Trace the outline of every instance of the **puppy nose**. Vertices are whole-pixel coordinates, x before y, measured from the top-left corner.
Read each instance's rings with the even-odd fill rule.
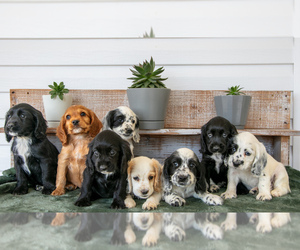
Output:
[[[79,121],[80,120],[73,120],[72,123],[74,125],[78,125]]]
[[[178,178],[180,182],[183,182],[187,180],[187,176],[185,175],[179,175]]]
[[[13,128],[14,127],[14,123],[8,123],[6,126],[9,130]]]
[[[141,192],[144,196],[145,195],[150,191],[148,190],[141,190]]]
[[[214,152],[216,152],[220,150],[220,146],[218,145],[214,145],[212,149],[213,149]]]
[[[126,129],[126,131],[128,134],[133,132],[133,130],[131,129]]]
[[[148,219],[147,217],[143,217],[141,220],[141,221],[143,224],[147,224],[149,220]]]

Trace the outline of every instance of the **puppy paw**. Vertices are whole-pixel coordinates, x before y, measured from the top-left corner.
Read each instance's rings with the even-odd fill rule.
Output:
[[[271,223],[272,227],[276,228],[283,227],[281,226],[285,225],[291,221],[290,214],[288,213],[275,213],[274,217],[271,219]]]
[[[143,237],[142,244],[143,246],[147,247],[151,247],[157,245],[158,237],[156,235],[152,234],[147,234]]]
[[[179,242],[184,240],[186,236],[185,231],[181,228],[175,225],[171,224],[165,227],[165,233],[168,238],[173,241]]]
[[[217,240],[222,239],[223,237],[223,231],[219,226],[212,224],[206,224],[208,225],[204,228],[203,232],[204,236],[208,238],[208,239]]]
[[[12,193],[14,195],[23,195],[28,193],[28,188],[20,186],[21,187],[16,187]]]
[[[157,204],[155,202],[151,201],[147,201],[143,204],[142,208],[145,210],[152,210],[157,208]]]
[[[206,204],[211,205],[222,205],[223,203],[223,199],[220,197],[216,195],[210,194],[208,194],[203,200]]]
[[[252,188],[249,192],[250,194],[254,195],[258,193],[258,187],[256,187]]]
[[[76,201],[74,205],[81,207],[88,206],[92,205],[91,201],[87,198],[83,198],[81,199]]]
[[[209,189],[210,192],[213,193],[218,192],[220,188],[218,185],[212,184]]]
[[[233,192],[225,192],[221,194],[221,197],[224,199],[232,199],[237,197],[237,194]]]
[[[136,206],[136,202],[130,197],[131,198],[126,198],[124,201],[126,207],[128,208],[132,208]]]
[[[65,189],[63,188],[64,189],[57,188],[50,194],[53,196],[59,196],[65,194]]]
[[[221,222],[221,228],[225,231],[229,231],[236,230],[237,226],[236,222],[228,221],[225,220],[222,224]]]
[[[53,189],[49,189],[43,188],[42,190],[42,194],[49,195],[53,192]]]
[[[124,209],[126,208],[125,204],[123,200],[115,199],[114,199],[110,207],[113,209]]]
[[[132,229],[126,229],[124,233],[125,240],[127,244],[131,244],[135,242],[136,240],[136,236]]]
[[[260,193],[256,196],[256,200],[260,200],[263,201],[267,200],[271,200],[272,198],[271,194]]]
[[[83,230],[83,231],[80,232],[75,235],[75,240],[80,241],[78,242],[83,242],[91,240],[92,236],[91,238],[91,233],[88,231]]]
[[[57,213],[54,219],[52,220],[51,225],[52,226],[60,226],[64,224],[65,224],[65,217],[64,213]]]
[[[172,200],[170,201],[170,205],[173,205],[171,206],[177,207],[184,206],[186,202],[184,198],[183,200],[183,198],[178,196],[174,196]]]
[[[256,226],[256,231],[260,233],[268,233],[272,231],[272,227],[271,224],[265,223],[258,223],[257,228]]]

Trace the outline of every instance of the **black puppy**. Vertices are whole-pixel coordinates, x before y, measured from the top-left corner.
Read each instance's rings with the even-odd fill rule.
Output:
[[[132,156],[129,143],[122,139],[119,135],[114,132],[109,130],[105,130],[98,134],[89,145],[89,152],[87,156],[86,164],[87,166],[83,173],[83,180],[80,197],[78,199],[74,204],[78,206],[87,206],[91,205],[91,201],[100,198],[109,198],[113,197],[113,201],[110,208],[125,208],[124,201],[126,197],[127,175],[128,162]]]
[[[35,186],[43,186],[42,193],[45,194],[50,194],[55,188],[58,155],[59,153],[55,146],[47,139],[46,134],[47,125],[42,113],[30,105],[25,103],[21,103],[13,107],[7,112],[4,128],[7,141],[9,142],[13,139],[11,150],[12,150],[14,157],[14,166],[16,170],[17,185],[13,192],[13,194],[19,195],[28,193],[28,184]]]
[[[208,190],[212,192],[217,192],[221,187],[226,186],[227,182],[227,168],[224,164],[224,159],[228,153],[228,149],[233,137],[238,133],[236,127],[230,123],[227,119],[218,116],[213,118],[201,127],[201,139],[200,143],[201,147],[200,151],[202,154],[202,158],[201,165],[205,166],[206,172],[206,180],[209,186]],[[215,184],[210,183],[211,179]]]

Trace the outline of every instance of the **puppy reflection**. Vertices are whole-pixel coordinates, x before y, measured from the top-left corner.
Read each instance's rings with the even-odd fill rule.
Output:
[[[139,231],[146,231],[146,232],[142,240],[142,245],[147,247],[156,246],[161,232],[162,223],[161,214],[155,213],[128,213],[128,224],[125,233],[125,239],[128,244],[133,244],[136,240],[136,236],[134,232],[134,228],[135,229]]]
[[[140,199],[146,199],[145,203],[143,204],[142,208],[147,210],[156,209],[161,199],[161,177],[162,167],[157,160],[146,157],[141,156],[133,159],[129,162],[128,171],[128,194],[125,203],[126,207],[129,208],[135,207],[136,205],[135,201],[132,199],[132,195]]]
[[[223,239],[223,230],[218,225],[214,224],[210,221],[210,214],[202,213],[165,213],[163,216],[164,224],[163,228],[166,236],[173,241],[183,241],[186,237],[186,230],[190,228],[201,231],[204,236],[209,239],[216,240]]]
[[[287,224],[291,221],[290,213],[257,213],[253,214],[249,213],[245,214],[246,213],[228,213],[224,222],[222,222],[221,226],[225,231],[229,231],[237,229],[237,226],[243,224],[251,223],[253,224],[257,222],[256,231],[260,233],[267,233],[271,232],[273,228],[279,228]]]

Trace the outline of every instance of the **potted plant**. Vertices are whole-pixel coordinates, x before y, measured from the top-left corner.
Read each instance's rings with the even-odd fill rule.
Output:
[[[54,81],[53,85],[48,85],[51,89],[49,92],[50,95],[42,95],[44,107],[46,119],[49,127],[57,127],[63,115],[68,107],[71,106],[72,102],[72,96],[70,95],[66,95],[69,91],[69,90],[65,88],[64,82],[60,82],[60,84],[55,83]]]
[[[155,63],[152,56],[149,63],[146,59],[142,64],[132,66],[135,69],[130,69],[134,77],[128,78],[134,82],[127,90],[127,94],[130,108],[136,113],[139,118],[140,122],[140,129],[159,129],[164,128],[164,120],[166,115],[167,107],[168,102],[171,90],[166,87],[163,81],[167,80],[167,78],[162,78],[161,75],[165,68],[161,67],[155,70]]]
[[[233,125],[235,125],[237,129],[244,129],[245,125],[247,121],[248,114],[251,101],[251,96],[247,95],[240,91],[244,88],[239,85],[228,88],[228,90],[224,92],[227,93],[225,96],[215,96],[214,98],[217,115],[225,118],[230,121]]]

